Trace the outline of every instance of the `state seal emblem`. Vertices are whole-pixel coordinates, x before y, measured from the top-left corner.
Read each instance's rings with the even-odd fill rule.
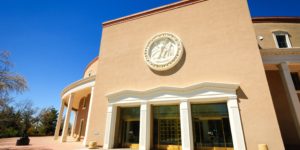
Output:
[[[181,41],[176,35],[169,33],[161,33],[157,35],[153,36],[146,46],[144,53],[144,58],[148,66],[152,69],[158,71],[164,71],[170,69],[176,65],[180,60],[183,54],[184,49]]]

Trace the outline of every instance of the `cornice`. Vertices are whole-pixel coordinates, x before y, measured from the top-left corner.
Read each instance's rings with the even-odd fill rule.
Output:
[[[271,55],[300,55],[300,48],[293,48],[283,49],[279,49],[273,48],[275,49],[261,49],[260,52],[262,56]]]

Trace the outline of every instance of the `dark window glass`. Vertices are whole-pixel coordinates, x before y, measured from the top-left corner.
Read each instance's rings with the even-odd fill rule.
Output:
[[[286,37],[285,35],[276,35],[276,38],[279,48],[288,48]]]
[[[191,108],[192,108],[193,127],[194,141],[195,149],[199,150],[224,149],[232,149],[233,145],[229,119],[228,113],[227,106],[226,104],[193,104]]]
[[[84,97],[83,102],[83,108],[86,108],[86,97]]]
[[[291,75],[294,85],[296,90],[300,90],[300,83],[299,74],[296,72],[292,72]]]
[[[132,148],[136,146],[139,142],[139,138],[140,120],[140,108],[138,107],[126,107],[122,108],[118,108],[116,124],[115,143],[115,148]]]

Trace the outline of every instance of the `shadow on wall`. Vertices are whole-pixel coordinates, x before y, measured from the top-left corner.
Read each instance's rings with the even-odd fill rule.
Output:
[[[240,99],[248,99],[248,98],[241,88],[242,87],[239,87],[236,92],[237,94],[237,96],[240,102]]]
[[[241,99],[246,100],[248,100],[248,97],[247,96],[241,88],[242,87],[239,87],[236,92],[237,93],[238,103],[242,102],[241,101]],[[241,124],[243,131],[245,131],[244,128],[243,120],[241,118]],[[245,145],[247,145],[247,141],[245,140],[244,139]],[[239,106],[240,115],[242,111]],[[244,137],[245,139],[245,133],[243,133]]]

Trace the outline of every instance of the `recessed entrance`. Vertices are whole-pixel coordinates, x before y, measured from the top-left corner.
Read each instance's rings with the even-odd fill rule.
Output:
[[[228,113],[227,106],[226,104],[193,104],[192,107],[193,130],[194,140],[194,146],[195,150],[233,150],[233,145],[231,133]]]
[[[175,105],[171,105],[173,106],[154,106],[152,107],[153,121],[153,129],[152,134],[153,132],[153,139],[152,137],[153,144],[152,146],[154,150],[181,150],[181,135],[180,122],[179,115],[180,117],[179,110],[179,106]]]
[[[126,148],[137,149],[139,145],[139,137],[140,117],[140,107],[127,107],[125,108],[118,108],[117,112],[117,116],[115,142],[114,147],[117,148]]]
[[[107,109],[106,126],[103,149],[123,148],[129,148],[135,146],[141,149],[169,150],[174,149],[180,150],[181,149],[189,150],[200,149],[209,150],[213,149],[218,150],[233,150],[232,144],[235,149],[246,150],[244,139],[243,130],[241,124],[239,108],[236,91],[239,86],[238,84],[230,84],[205,82],[186,87],[160,87],[143,91],[138,91],[126,90],[107,95],[109,102]],[[136,110],[130,115],[124,115],[127,113],[120,113],[126,109]],[[134,140],[129,140],[127,137],[134,135]],[[126,123],[132,121],[137,121],[141,123]],[[129,106],[136,106],[140,104],[140,107],[126,107]],[[204,137],[210,137],[206,142]],[[231,124],[235,128],[230,128]],[[198,125],[196,129],[194,124]],[[213,134],[208,131],[214,131]],[[208,133],[213,136],[211,138]]]

